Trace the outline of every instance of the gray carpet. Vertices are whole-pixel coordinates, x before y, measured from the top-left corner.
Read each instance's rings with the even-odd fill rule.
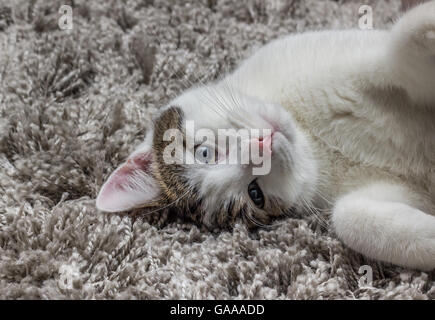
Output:
[[[273,228],[250,232],[241,224],[232,231],[210,233],[188,221],[166,216],[153,216],[105,214],[96,211],[94,199],[103,182],[143,138],[150,116],[171,98],[193,83],[216,78],[270,39],[292,32],[330,28],[357,27],[359,1],[222,1],[218,0],[188,1],[155,0],[99,1],[74,0],[73,30],[63,31],[58,28],[58,8],[70,0],[0,0],[0,299],[158,299],[162,298],[285,299],[435,299],[434,275],[381,264],[368,260],[346,248],[326,232],[315,229],[311,219],[286,219]],[[375,27],[380,28],[392,22],[399,10],[399,1],[365,1],[373,5]],[[367,264],[373,268],[373,287],[358,286],[359,267]]]

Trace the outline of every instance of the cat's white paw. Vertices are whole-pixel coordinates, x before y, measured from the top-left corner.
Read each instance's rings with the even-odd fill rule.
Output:
[[[429,50],[430,53],[435,53],[435,1],[429,1],[431,2],[424,3],[416,7],[404,15],[393,28],[393,32],[396,39],[402,46],[409,48],[420,50],[423,52]]]
[[[433,106],[435,101],[435,91],[432,86],[435,80],[435,0],[417,6],[401,17],[392,29],[390,46],[385,65],[389,66],[394,85],[405,89],[411,99],[416,105],[429,106]]]
[[[427,47],[430,51],[435,53],[435,25],[433,28],[424,32],[423,37],[423,44],[427,46]]]
[[[333,209],[332,223],[336,234],[350,248],[371,258],[407,267],[428,271],[435,269],[435,217],[427,214],[401,201],[409,202],[406,189],[395,186],[389,186],[385,184],[377,184],[351,193],[338,200]]]

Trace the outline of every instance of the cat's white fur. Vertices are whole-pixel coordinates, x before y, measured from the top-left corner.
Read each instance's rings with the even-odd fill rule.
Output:
[[[230,77],[230,81],[246,94],[262,100],[277,103],[288,109],[304,128],[318,143],[312,143],[325,179],[319,186],[322,192],[335,202],[332,209],[332,221],[337,235],[350,247],[371,257],[405,266],[428,270],[435,267],[435,127],[435,2],[431,1],[412,10],[398,21],[391,31],[333,31],[295,35],[272,42],[249,59]]]
[[[293,35],[271,42],[241,64],[237,70],[219,82],[189,90],[171,103],[181,107],[186,119],[193,120],[198,128],[270,127],[276,130],[273,143],[272,171],[269,175],[258,177],[258,182],[266,197],[281,198],[284,207],[291,206],[317,208],[330,213],[332,226],[338,237],[349,247],[372,258],[408,267],[430,270],[435,268],[435,25],[435,0],[415,8],[405,15],[388,31],[362,31],[358,30],[317,32]],[[205,199],[203,206],[211,212],[214,206],[223,205],[229,196],[246,197],[246,189],[253,176],[245,167],[210,167],[198,166],[188,171],[187,177]],[[206,216],[205,223],[211,218]]]

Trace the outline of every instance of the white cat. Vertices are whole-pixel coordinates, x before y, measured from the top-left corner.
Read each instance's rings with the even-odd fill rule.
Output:
[[[188,90],[164,108],[156,119],[143,144],[107,180],[96,199],[99,210],[114,212],[138,208],[158,209],[173,208],[212,227],[230,225],[242,217],[250,224],[264,224],[289,211],[320,214],[329,219],[333,231],[349,247],[369,257],[407,267],[428,270],[435,269],[435,4],[435,0],[415,8],[406,14],[388,31],[363,31],[359,30],[316,32],[293,35],[273,41],[241,64],[237,70],[220,81]],[[271,129],[272,135],[250,142],[261,144],[267,137],[271,141],[272,165],[269,175],[254,176],[249,165],[222,165],[212,161],[207,165],[166,164],[162,155],[169,142],[162,137],[169,128],[184,128],[186,120],[192,120],[197,128],[221,129],[230,128],[252,128]],[[195,140],[195,156],[208,157],[215,151]],[[218,158],[226,157],[217,151]]]

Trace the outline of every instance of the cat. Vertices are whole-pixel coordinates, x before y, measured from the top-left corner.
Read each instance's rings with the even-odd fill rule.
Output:
[[[150,211],[172,208],[185,212],[210,227],[231,226],[241,218],[250,225],[266,225],[278,217],[293,212],[321,215],[329,221],[332,232],[348,247],[372,259],[420,270],[433,270],[435,266],[435,0],[417,6],[406,13],[388,30],[356,30],[311,32],[291,35],[272,41],[242,63],[234,72],[215,82],[190,88],[160,110],[144,140],[122,165],[112,173],[101,189],[96,200],[96,207],[101,211],[116,212],[139,208]],[[193,136],[186,137],[186,121],[193,121],[196,128],[206,128],[216,132],[220,129],[269,129],[269,134],[252,139],[248,142],[271,155],[271,168],[269,174],[253,175],[251,165],[225,165],[214,159],[201,164],[166,163],[164,154],[172,140],[165,139],[165,132],[174,128],[184,133],[181,144],[192,138],[196,146],[185,156],[208,158],[214,153],[219,160],[227,156]]]

